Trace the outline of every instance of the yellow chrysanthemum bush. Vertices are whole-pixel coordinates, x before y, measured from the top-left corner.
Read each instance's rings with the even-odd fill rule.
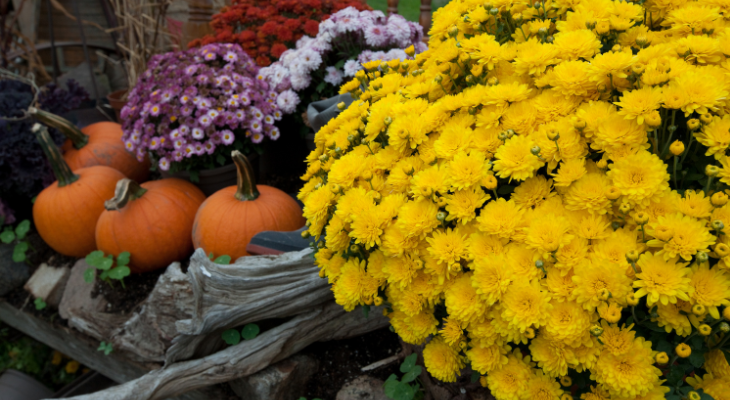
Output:
[[[433,377],[451,383],[468,370],[476,371],[498,400],[555,399],[677,399],[691,397],[730,399],[730,202],[730,158],[730,1],[649,0],[644,3],[604,0],[515,1],[453,0],[435,13],[428,50],[411,60],[370,63],[340,90],[356,99],[315,135],[316,149],[310,154],[302,192],[308,235],[315,237],[316,263],[332,285],[336,301],[347,310],[383,304],[395,332],[407,343],[424,344],[424,364]]]

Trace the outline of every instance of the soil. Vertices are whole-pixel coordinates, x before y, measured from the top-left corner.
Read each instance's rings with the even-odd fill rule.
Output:
[[[76,258],[62,255],[55,251],[43,241],[38,233],[35,232],[28,234],[27,239],[31,249],[27,253],[27,260],[33,271],[44,262],[53,267],[60,267],[66,265],[70,267],[75,263]]]
[[[399,369],[402,359],[372,371],[362,372],[361,368],[401,352],[401,345],[397,335],[386,327],[358,337],[334,341],[314,343],[300,352],[319,360],[319,369],[312,377],[307,384],[306,393],[301,395],[309,399],[319,398],[325,400],[334,400],[337,393],[345,383],[349,382],[362,375],[368,375],[384,381],[393,373],[400,374]]]
[[[34,297],[21,286],[9,292],[3,297],[9,304],[18,309],[52,323],[57,326],[67,326],[67,321],[61,318],[58,314],[58,309],[47,307],[42,310],[37,310],[34,303]]]
[[[104,297],[108,303],[105,312],[115,314],[126,314],[132,312],[146,299],[153,289],[158,280],[159,276],[165,272],[165,267],[157,270],[140,274],[132,274],[124,279],[124,288],[118,281],[112,280],[111,285],[97,278],[94,284],[94,288],[92,292],[92,299],[100,295]]]

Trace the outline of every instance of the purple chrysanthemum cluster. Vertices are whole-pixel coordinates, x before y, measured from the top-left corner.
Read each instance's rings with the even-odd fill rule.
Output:
[[[277,102],[282,112],[286,114],[294,112],[300,102],[300,95],[310,100],[315,100],[307,93],[301,93],[325,83],[331,85],[327,91],[321,86],[317,87],[317,92],[324,97],[336,94],[334,90],[340,85],[345,77],[354,77],[355,73],[362,68],[361,64],[377,59],[386,61],[398,58],[404,60],[407,56],[403,49],[414,45],[417,52],[425,51],[428,47],[422,42],[423,32],[421,25],[409,21],[397,14],[387,17],[380,11],[359,11],[351,6],[334,14],[319,25],[319,32],[316,38],[305,36],[298,40],[295,49],[289,49],[281,55],[280,60],[267,67],[261,69],[259,77],[267,81],[280,93]]]
[[[207,157],[214,161],[218,155],[227,156],[233,148],[239,148],[249,141],[254,144],[261,143],[266,138],[277,140],[280,135],[279,129],[273,124],[283,116],[277,104],[278,92],[269,89],[267,81],[256,79],[260,69],[238,44],[211,44],[201,47],[179,52],[171,52],[152,57],[145,72],[129,95],[129,102],[121,111],[125,144],[128,150],[135,153],[138,159],[142,160],[147,152],[151,153],[162,170],[182,169],[193,160]],[[213,165],[212,161],[201,165]]]

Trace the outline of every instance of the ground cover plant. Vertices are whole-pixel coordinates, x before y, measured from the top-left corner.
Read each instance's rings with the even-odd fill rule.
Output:
[[[384,305],[392,326],[406,343],[424,344],[424,366],[433,377],[446,382],[455,382],[468,363],[497,399],[727,399],[730,394],[729,340],[730,336],[730,240],[725,230],[730,221],[730,161],[726,156],[730,135],[728,63],[730,32],[726,27],[727,7],[717,1],[580,1],[496,2],[452,1],[434,14],[429,50],[408,61],[371,62],[340,90],[354,95],[357,100],[315,135],[316,149],[309,156],[302,198],[309,235],[317,239],[315,258],[323,276],[330,280],[336,301],[347,310],[369,305]]]

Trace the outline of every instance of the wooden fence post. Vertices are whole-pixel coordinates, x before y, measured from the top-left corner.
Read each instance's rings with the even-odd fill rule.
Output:
[[[393,14],[397,14],[398,12],[398,8],[399,0],[387,0],[387,10],[388,16]]]
[[[212,0],[188,0],[189,12],[189,20],[183,26],[183,33],[182,31],[183,42],[180,46],[186,48],[188,43],[193,40],[204,37],[205,35],[213,33],[213,30],[210,25],[214,11],[213,3]]]
[[[432,0],[421,0],[419,22],[423,29],[424,37],[424,41],[428,42],[429,29],[430,31],[432,16]]]

